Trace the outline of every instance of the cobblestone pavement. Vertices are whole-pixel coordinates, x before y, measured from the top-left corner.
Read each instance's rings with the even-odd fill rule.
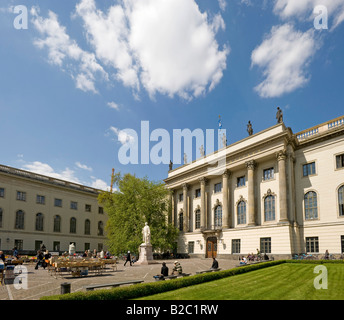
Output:
[[[101,275],[91,275],[83,277],[72,277],[71,275],[53,276],[46,270],[40,267],[38,270],[35,270],[35,264],[23,264],[24,270],[22,275],[27,277],[27,288],[18,289],[14,283],[0,284],[0,300],[38,300],[43,296],[49,296],[61,293],[61,284],[66,282],[71,284],[71,292],[85,291],[84,286],[93,284],[97,284],[119,282],[129,280],[144,280],[144,282],[150,282],[155,281],[153,276],[160,273],[161,265],[162,261],[155,261],[157,264],[145,265],[139,265],[135,264],[131,267],[128,263],[124,267],[124,260],[117,263],[117,271],[113,271],[112,268],[107,267]],[[181,264],[184,272],[194,274],[198,271],[211,268],[212,259],[201,259],[193,258],[191,259],[182,259],[178,260]],[[238,265],[238,260],[218,259],[219,267],[223,270],[232,268]],[[169,274],[173,267],[174,260],[167,260],[166,263],[169,268]],[[25,284],[25,281],[22,281],[22,288]]]

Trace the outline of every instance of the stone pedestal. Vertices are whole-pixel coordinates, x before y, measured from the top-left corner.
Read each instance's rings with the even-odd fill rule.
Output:
[[[153,260],[152,248],[153,247],[149,244],[142,243],[140,246],[140,250],[139,259],[136,263],[136,264],[141,265],[145,265],[157,263]]]

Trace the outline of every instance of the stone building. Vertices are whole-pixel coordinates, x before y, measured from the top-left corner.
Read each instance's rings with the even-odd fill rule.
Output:
[[[260,252],[270,254],[276,258],[290,257],[294,254],[305,253],[324,255],[325,250],[337,255],[344,252],[344,116],[295,134],[279,119],[277,124],[260,132],[248,136],[213,153],[169,171],[168,176],[165,180],[166,185],[171,191],[172,211],[171,222],[181,230],[178,242],[178,252],[188,253],[192,256],[209,257],[216,256],[238,259],[239,256]]]
[[[105,225],[108,217],[98,204],[97,197],[101,191],[93,188],[6,166],[0,164],[0,250],[9,252],[16,246],[20,254],[34,254],[43,244],[49,251],[58,252],[68,252],[69,245],[74,242],[77,252],[82,252],[88,249],[99,251],[105,249]]]

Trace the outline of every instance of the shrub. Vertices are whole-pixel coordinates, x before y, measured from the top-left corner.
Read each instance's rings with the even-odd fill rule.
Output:
[[[60,295],[42,297],[41,300],[127,300],[152,295],[202,283],[215,280],[264,268],[287,262],[284,260],[276,260],[278,261],[273,261],[239,267],[227,270],[201,274],[172,280],[155,282],[151,282],[139,284],[123,287],[119,287],[111,289],[104,289],[86,292],[79,292]]]

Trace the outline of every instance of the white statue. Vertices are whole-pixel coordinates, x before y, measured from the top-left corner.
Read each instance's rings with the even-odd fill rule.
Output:
[[[147,244],[151,244],[150,243],[151,236],[150,229],[147,222],[146,222],[144,227],[142,231],[143,237],[143,243],[147,245]]]
[[[69,255],[74,255],[75,253],[75,247],[74,243],[71,243],[69,246]]]

